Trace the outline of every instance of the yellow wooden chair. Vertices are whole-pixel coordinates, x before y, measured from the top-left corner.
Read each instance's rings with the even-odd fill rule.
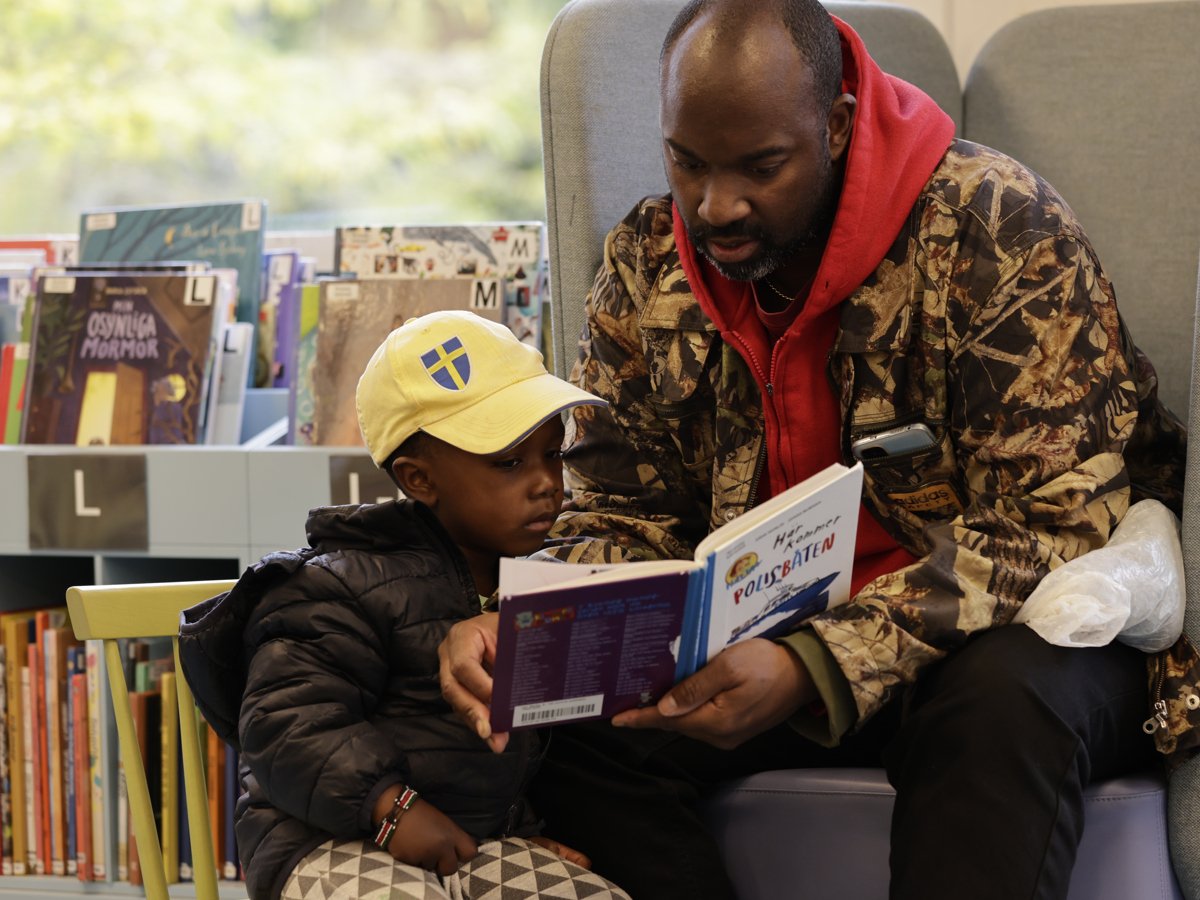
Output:
[[[102,639],[119,742],[119,749],[124,765],[130,813],[138,846],[146,897],[150,900],[168,900],[166,875],[145,772],[135,730],[118,639],[171,637],[174,654],[179,711],[195,709],[193,697],[179,663],[177,634],[181,611],[234,586],[232,580],[168,583],[72,587],[66,593],[69,616],[77,639]],[[218,900],[215,861],[200,740],[195,716],[180,714],[179,719],[195,893],[198,900]]]

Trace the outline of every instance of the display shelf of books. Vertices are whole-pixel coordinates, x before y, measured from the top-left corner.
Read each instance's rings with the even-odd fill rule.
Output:
[[[537,221],[445,226],[354,226],[323,233],[268,234],[261,200],[84,211],[77,235],[0,237],[0,241],[0,389],[0,617],[0,898],[140,897],[139,862],[129,828],[104,665],[98,644],[76,642],[63,605],[71,585],[228,579],[268,552],[304,546],[306,517],[314,506],[392,500],[398,492],[359,444],[353,389],[367,357],[392,328],[414,315],[438,309],[468,309],[509,326],[522,339],[541,347],[547,280],[545,229]],[[188,844],[172,740],[171,664],[161,641],[125,643],[122,656],[154,793],[172,896],[195,896],[189,881]],[[201,723],[222,898],[244,897],[232,831],[237,756]]]

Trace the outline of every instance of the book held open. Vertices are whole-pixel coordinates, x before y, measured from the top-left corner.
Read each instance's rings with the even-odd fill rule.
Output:
[[[794,631],[805,619],[848,599],[862,487],[862,467],[834,464],[709,534],[697,547],[693,560],[661,560],[605,566],[583,566],[531,560],[501,560],[499,625],[490,722],[497,732],[570,720],[609,717],[625,709],[652,704],[675,683],[693,673],[729,645],[752,637],[771,638]]]

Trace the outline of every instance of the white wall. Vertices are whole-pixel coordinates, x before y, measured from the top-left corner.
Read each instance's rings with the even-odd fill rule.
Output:
[[[990,36],[1010,21],[1024,14],[1049,7],[1088,5],[1106,5],[1118,2],[1152,2],[1152,0],[881,0],[915,8],[932,21],[945,37],[955,59],[961,81],[965,79],[971,63]]]

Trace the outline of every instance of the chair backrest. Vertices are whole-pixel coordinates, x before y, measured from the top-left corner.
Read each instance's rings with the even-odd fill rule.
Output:
[[[685,0],[573,0],[559,14],[549,30],[542,57],[541,82],[542,125],[551,280],[555,372],[565,377],[575,359],[586,299],[601,260],[604,235],[644,196],[666,192],[659,121],[658,55],[664,35]],[[917,11],[894,4],[866,2],[827,2],[830,12],[852,25],[884,69],[925,89],[958,123],[962,113],[961,90],[951,52],[934,26]]]
[[[1113,281],[1119,305],[1134,338],[1159,369],[1162,399],[1181,417],[1188,415],[1195,264],[1200,248],[1200,166],[1196,165],[1200,131],[1200,1],[1174,0],[1167,2],[1060,7],[1029,14],[1006,25],[987,42],[970,68],[964,91],[964,136],[1014,156],[1046,178],[1075,210]]]
[[[124,767],[131,819],[137,843],[146,896],[152,900],[168,900],[166,874],[144,767],[138,742],[118,640],[132,638],[170,637],[173,643],[184,781],[196,898],[217,900],[216,869],[200,741],[195,715],[183,714],[196,706],[179,664],[177,638],[181,611],[234,586],[231,580],[169,583],[76,587],[69,588],[66,595],[68,610],[74,633],[79,640],[101,639],[117,728],[120,754]]]

